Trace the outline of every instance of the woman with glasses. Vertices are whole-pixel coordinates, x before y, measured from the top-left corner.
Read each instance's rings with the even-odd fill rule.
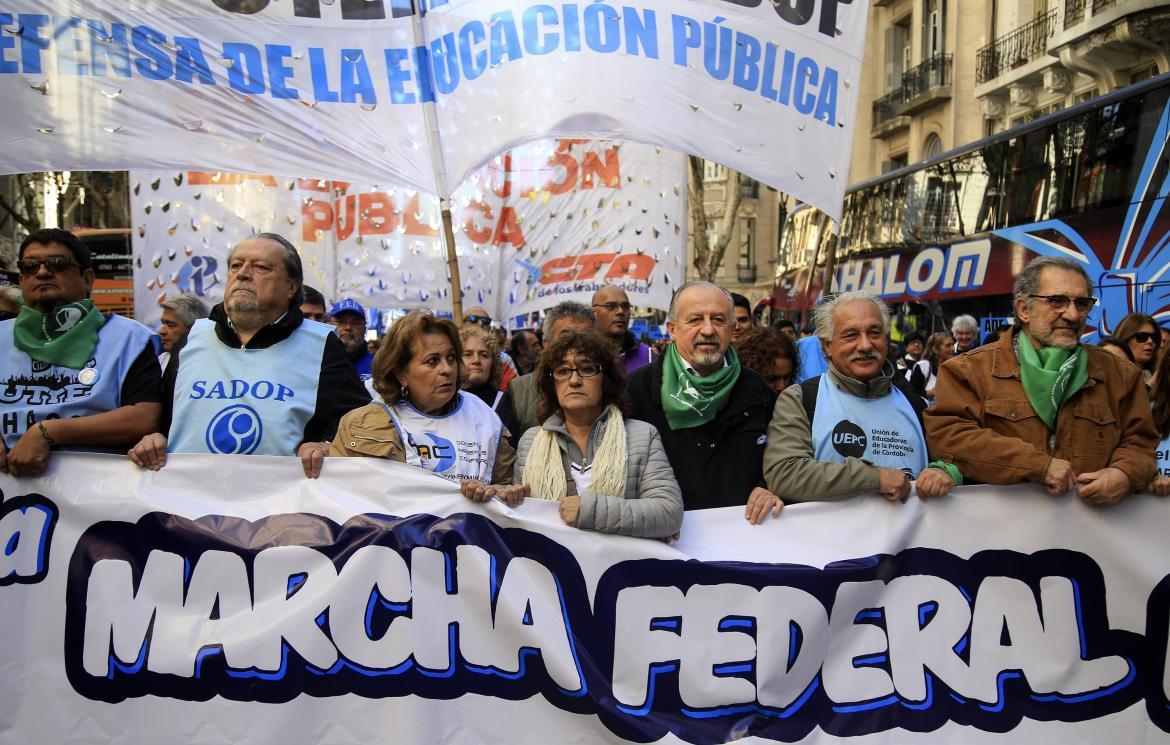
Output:
[[[732,343],[742,365],[759,373],[778,396],[796,377],[798,360],[796,346],[790,337],[771,326],[751,328]]]
[[[1123,318],[1116,328],[1114,336],[1127,345],[1132,355],[1133,361],[1143,372],[1143,377],[1148,385],[1155,370],[1161,339],[1161,334],[1157,323],[1151,316],[1139,313],[1130,313]]]
[[[625,377],[608,338],[595,331],[563,333],[550,342],[541,355],[535,374],[538,388],[539,413],[544,425],[527,430],[519,444],[514,481],[530,489],[533,498],[559,501],[561,518],[568,524],[584,530],[652,538],[667,538],[678,534],[683,515],[682,495],[656,429],[646,422],[624,418],[620,402],[625,392]]]
[[[519,503],[527,493],[527,487],[510,485],[516,453],[507,440],[508,434],[499,417],[480,398],[460,391],[462,356],[459,332],[451,321],[436,318],[428,311],[418,309],[397,320],[389,330],[372,363],[372,384],[381,399],[343,416],[328,455],[377,457],[408,463],[460,484],[464,495],[484,502],[495,496],[512,505]]]

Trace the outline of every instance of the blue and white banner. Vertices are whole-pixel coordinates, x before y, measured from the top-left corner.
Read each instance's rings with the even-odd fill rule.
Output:
[[[8,106],[0,127],[0,172],[128,168],[222,170],[393,184],[444,195],[498,153],[533,139],[585,137],[648,143],[718,161],[840,218],[849,161],[868,6],[867,0],[641,0],[559,4],[528,0],[459,0],[422,3],[426,15],[417,14],[410,0],[136,0],[3,0],[0,4],[0,95]]]
[[[128,743],[601,742],[829,742],[848,736],[864,743],[947,742],[1156,742],[1170,732],[1167,634],[1170,617],[1170,514],[1162,500],[1141,496],[1101,511],[1030,488],[969,487],[939,501],[898,504],[874,498],[788,507],[779,518],[753,528],[737,508],[689,513],[676,544],[587,533],[561,523],[555,504],[530,501],[515,509],[467,502],[448,482],[407,466],[368,459],[327,459],[321,480],[305,480],[294,458],[174,456],[160,473],[143,472],[115,456],[57,454],[44,478],[19,480],[0,474],[0,629],[0,743],[91,741]]]

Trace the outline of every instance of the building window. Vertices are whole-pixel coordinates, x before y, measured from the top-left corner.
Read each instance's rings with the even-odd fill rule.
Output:
[[[1156,64],[1151,64],[1149,66],[1131,71],[1130,76],[1130,80],[1131,84],[1137,83],[1158,76],[1158,69]]]
[[[943,147],[941,139],[936,133],[931,133],[925,140],[923,151],[923,161],[939,155],[943,152]]]
[[[908,18],[902,23],[893,25],[885,30],[884,65],[884,92],[890,92],[901,88],[902,82],[902,75],[913,66],[911,61],[910,28]]]
[[[1086,102],[1096,98],[1099,94],[1097,88],[1093,86],[1093,88],[1077,93],[1074,98],[1074,103],[1078,104]]]
[[[943,54],[945,50],[945,0],[924,0],[923,31],[923,57],[924,61]]]
[[[706,230],[708,247],[713,249],[717,238],[717,222],[709,219],[706,223]]]
[[[754,257],[755,235],[755,226],[756,222],[754,218],[745,218],[739,222],[739,245],[740,247],[738,265],[740,267],[751,267],[755,265]]]
[[[716,163],[710,161],[704,160],[704,181],[714,181],[725,180],[726,176],[726,168]]]

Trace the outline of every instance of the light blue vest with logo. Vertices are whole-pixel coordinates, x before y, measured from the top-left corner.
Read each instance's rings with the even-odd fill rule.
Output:
[[[200,319],[192,326],[186,346],[181,351],[174,393],[172,422],[167,445],[168,452],[255,455],[294,455],[303,438],[305,427],[315,410],[323,351],[330,327],[307,319],[285,340],[266,348],[234,349],[222,343],[215,334],[215,321]]]
[[[914,479],[927,465],[927,450],[922,430],[912,406],[903,393],[892,387],[890,394],[879,398],[862,398],[842,391],[833,382],[829,373],[823,373],[820,380],[811,432],[815,460],[826,462],[844,462],[847,456],[860,458],[877,466],[904,470]]]
[[[453,411],[443,415],[433,416],[425,414],[406,401],[390,405],[378,401],[388,412],[402,440],[408,463],[432,472],[457,483],[466,480],[478,480],[491,484],[495,456],[498,449],[503,429],[502,421],[488,405],[475,396],[458,391],[458,400]]]
[[[121,390],[126,374],[154,334],[137,321],[111,314],[100,328],[93,357],[80,369],[53,366],[34,361],[27,353],[16,348],[13,339],[15,318],[0,322],[0,408],[0,427],[6,447],[11,448],[29,428],[43,419],[86,416],[113,410],[121,406]],[[85,447],[68,449],[102,450],[102,448]]]
[[[1170,437],[1167,437],[1158,444],[1156,451],[1157,471],[1157,475],[1170,476]]]

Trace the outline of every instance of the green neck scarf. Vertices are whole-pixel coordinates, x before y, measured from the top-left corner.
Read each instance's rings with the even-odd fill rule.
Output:
[[[79,369],[92,357],[98,341],[98,332],[105,320],[89,298],[57,307],[48,313],[43,313],[27,305],[22,306],[14,326],[14,345],[36,361],[56,366]]]
[[[1061,405],[1080,389],[1087,380],[1087,356],[1079,345],[1073,350],[1050,347],[1035,349],[1030,335],[1021,331],[1016,340],[1018,349],[1022,385],[1030,403],[1051,430],[1055,431],[1058,411]]]
[[[661,400],[668,424],[672,430],[699,426],[708,422],[725,406],[740,375],[741,367],[734,349],[729,348],[727,354],[728,364],[713,374],[704,377],[688,369],[678,352],[676,347],[672,342],[664,356]]]

